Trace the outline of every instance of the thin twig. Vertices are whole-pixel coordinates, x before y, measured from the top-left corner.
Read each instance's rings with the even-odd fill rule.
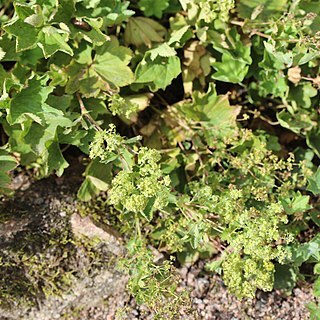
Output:
[[[159,100],[166,106],[169,106],[170,105],[159,93],[155,93],[156,97],[160,99]]]
[[[82,115],[87,118],[90,123],[94,126],[95,130],[100,131],[102,131],[102,129],[98,124],[91,116],[85,106],[81,97],[79,93],[77,91],[76,95],[80,106],[81,114]]]

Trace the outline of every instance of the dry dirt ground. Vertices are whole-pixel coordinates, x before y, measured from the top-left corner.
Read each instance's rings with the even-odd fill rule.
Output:
[[[115,319],[115,314],[121,310],[122,319],[151,319],[155,317],[143,306],[138,306],[125,289],[127,277],[117,271],[116,261],[123,249],[121,241],[107,228],[98,227],[89,220],[81,219],[77,212],[79,206],[76,197],[76,192],[81,182],[81,167],[75,162],[62,178],[52,177],[44,180],[32,182],[26,173],[17,174],[14,180],[16,192],[13,198],[3,200],[0,205],[0,320],[32,319],[47,320],[55,319],[108,320]],[[289,296],[278,291],[268,293],[258,292],[255,299],[240,301],[228,293],[220,277],[204,272],[204,261],[198,261],[195,265],[188,267],[181,266],[178,271],[181,277],[179,291],[190,291],[192,305],[196,313],[192,316],[181,315],[180,319],[270,319],[297,320],[310,319],[306,304],[314,300],[311,286],[305,283],[299,284]],[[80,239],[83,233],[86,240]]]

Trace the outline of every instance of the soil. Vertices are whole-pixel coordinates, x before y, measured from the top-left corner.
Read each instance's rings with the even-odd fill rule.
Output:
[[[70,221],[78,211],[77,190],[82,180],[81,173],[82,169],[77,159],[62,178],[52,177],[39,181],[31,181],[26,173],[21,173],[14,178],[16,192],[13,198],[3,200],[0,206],[0,268],[0,288],[5,294],[0,293],[0,320],[34,319],[109,320],[114,319],[117,312],[122,311],[121,319],[153,319],[154,315],[143,306],[138,306],[135,301],[125,290],[126,275],[120,274],[116,269],[114,261],[115,252],[121,251],[121,240],[118,244],[101,242],[88,245],[82,241],[76,240],[76,236]],[[182,266],[178,269],[181,278],[178,290],[190,292],[191,301],[196,315],[190,316],[181,314],[180,319],[266,319],[301,320],[310,318],[306,304],[315,300],[312,294],[312,286],[305,282],[299,284],[290,295],[277,290],[270,293],[258,292],[255,299],[237,300],[233,295],[229,294],[220,276],[204,272],[204,261],[199,261],[191,267]],[[44,294],[44,284],[37,278],[37,274],[31,276],[31,271],[23,261],[22,256],[34,257],[39,256],[39,263],[45,263],[53,257],[59,261],[52,260],[58,273],[70,274],[73,285],[61,285],[57,296]],[[58,241],[58,245],[52,245],[49,239],[58,232],[65,235],[65,242]],[[50,280],[60,279],[64,274],[54,275],[49,272]],[[102,231],[91,225],[91,229],[103,238]],[[83,223],[92,223],[81,219],[78,230],[83,230]],[[32,287],[32,281],[36,281],[37,286]],[[9,301],[10,293],[15,296]],[[31,289],[28,295],[23,294]],[[18,282],[23,278],[22,285]],[[9,289],[15,286],[15,291]]]

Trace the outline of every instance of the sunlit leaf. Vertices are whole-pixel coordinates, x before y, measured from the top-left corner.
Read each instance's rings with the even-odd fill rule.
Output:
[[[145,55],[144,59],[140,62],[135,71],[136,78],[135,83],[148,85],[151,91],[156,91],[160,89],[165,89],[172,81],[175,78],[181,73],[180,61],[177,56],[161,57],[160,55],[152,60],[151,56],[152,52],[148,51]]]
[[[92,67],[102,78],[116,86],[120,86],[119,87],[127,85],[134,81],[134,75],[131,70],[127,65],[129,64],[131,57],[131,50],[127,48],[120,46],[116,40],[111,40],[113,41],[108,42],[103,46],[98,48]]]
[[[140,9],[143,11],[146,16],[156,16],[157,18],[161,18],[162,16],[163,11],[169,6],[169,1],[167,0],[161,0],[157,1],[149,0],[139,0],[138,4],[139,4]]]
[[[138,47],[144,45],[150,48],[153,42],[158,43],[164,41],[163,37],[166,31],[166,30],[162,25],[155,21],[149,18],[141,17],[134,17],[130,18],[126,27],[124,37],[126,44],[132,44]]]

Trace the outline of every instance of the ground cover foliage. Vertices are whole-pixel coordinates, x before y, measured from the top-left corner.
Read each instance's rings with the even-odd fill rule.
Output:
[[[10,172],[18,166],[29,168],[39,178],[54,174],[61,176],[68,165],[64,154],[79,150],[86,155],[84,180],[78,192],[79,199],[90,203],[103,193],[105,203],[114,214],[116,226],[128,240],[128,255],[120,266],[132,275],[128,286],[140,303],[145,303],[159,314],[176,314],[182,298],[175,291],[175,277],[172,259],[180,263],[191,263],[200,258],[207,259],[207,271],[221,273],[229,290],[240,298],[254,296],[257,289],[268,291],[278,287],[290,291],[298,281],[307,278],[314,281],[315,295],[320,295],[320,239],[318,232],[320,224],[320,161],[319,92],[320,8],[316,0],[238,0],[162,0],[156,1],[78,0],[1,1],[0,86],[2,93],[0,100],[1,143],[0,154],[0,186],[2,194],[10,193]],[[171,258],[164,262],[154,262],[150,245]],[[162,312],[154,302],[173,298],[175,305],[163,304]],[[319,318],[318,306],[309,305],[312,317]],[[313,272],[305,275],[304,265],[312,266]]]

